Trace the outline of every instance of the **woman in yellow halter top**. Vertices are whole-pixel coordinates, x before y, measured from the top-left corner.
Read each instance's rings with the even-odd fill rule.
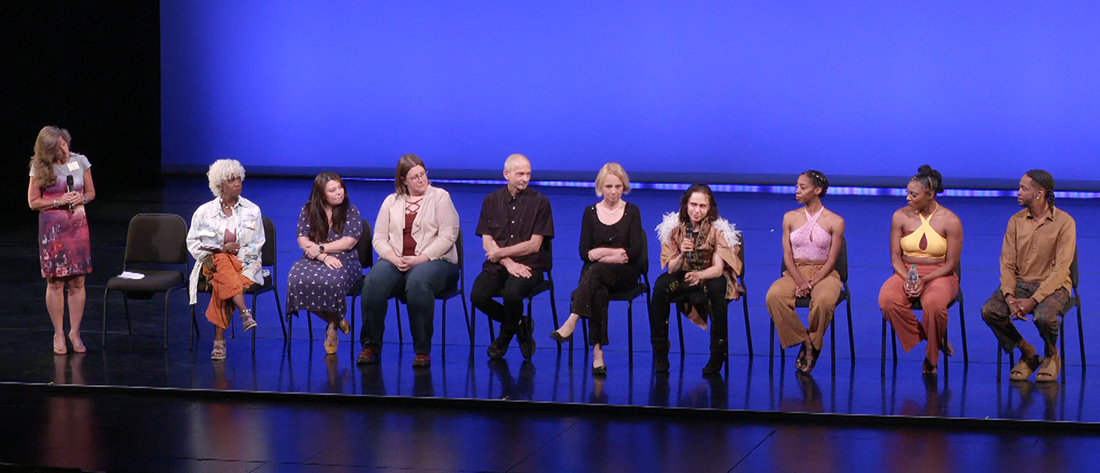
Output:
[[[892,217],[890,243],[893,274],[882,286],[879,297],[879,304],[883,314],[894,329],[906,353],[923,340],[927,341],[926,356],[922,368],[925,374],[935,374],[941,349],[949,357],[952,353],[952,346],[947,342],[946,331],[948,318],[947,307],[959,292],[958,266],[963,237],[961,223],[957,215],[937,202],[935,195],[943,191],[941,174],[924,164],[908,184],[907,206],[898,209]],[[913,300],[919,300],[923,309],[922,320],[919,321],[911,308]],[[911,268],[915,268],[917,274],[914,282],[908,281]]]

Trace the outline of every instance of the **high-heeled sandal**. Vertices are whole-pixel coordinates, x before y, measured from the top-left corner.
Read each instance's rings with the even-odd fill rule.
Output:
[[[211,353],[211,359],[215,361],[225,360],[227,355],[226,342],[225,340],[215,340],[213,343],[213,349]]]
[[[349,322],[345,319],[341,319],[338,325],[339,330],[344,334],[347,335],[350,333],[350,326]]]
[[[257,324],[250,309],[241,309],[241,315],[243,330],[247,332],[248,331],[256,327]]]

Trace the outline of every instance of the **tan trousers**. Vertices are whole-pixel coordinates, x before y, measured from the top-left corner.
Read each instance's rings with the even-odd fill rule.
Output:
[[[796,298],[795,294],[796,284],[788,269],[781,278],[775,281],[769,289],[766,296],[766,305],[775,325],[782,347],[786,348],[809,341],[815,349],[821,350],[825,332],[833,319],[836,303],[844,285],[835,270],[812,288],[808,326],[803,325],[795,309]],[[817,264],[803,264],[795,266],[805,280],[810,281],[824,265]]]

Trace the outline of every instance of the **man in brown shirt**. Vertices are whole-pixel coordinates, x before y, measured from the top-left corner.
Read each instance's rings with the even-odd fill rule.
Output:
[[[507,157],[503,174],[508,182],[506,187],[493,192],[484,199],[476,234],[482,237],[486,258],[481,274],[474,281],[470,295],[472,304],[492,319],[501,323],[500,336],[487,348],[487,355],[494,360],[503,357],[513,337],[518,335],[518,344],[525,359],[530,359],[535,348],[530,321],[523,323],[523,299],[542,281],[544,270],[549,267],[548,252],[539,251],[554,237],[552,214],[549,200],[536,190],[527,188],[532,169],[527,158],[518,153]],[[502,296],[503,304],[493,299],[494,293]]]
[[[1074,218],[1054,206],[1054,179],[1047,171],[1030,170],[1021,178],[1017,199],[1024,208],[1009,219],[1001,255],[1001,284],[982,308],[982,317],[996,335],[1002,348],[1008,354],[1019,347],[1022,359],[1011,370],[1010,377],[1014,380],[1026,380],[1037,368],[1036,381],[1047,382],[1056,380],[1061,366],[1057,346],[1060,327],[1059,317],[1066,309],[1071,285],[1070,268],[1076,256],[1076,231]],[[1035,346],[1025,341],[1013,324],[1013,320],[1024,320],[1029,313],[1033,315],[1033,320],[1044,342],[1044,356],[1039,355]]]

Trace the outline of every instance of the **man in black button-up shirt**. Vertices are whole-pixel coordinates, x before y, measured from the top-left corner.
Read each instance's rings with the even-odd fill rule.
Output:
[[[484,312],[492,319],[501,323],[500,335],[487,349],[488,357],[495,359],[501,358],[507,350],[513,336],[518,335],[521,352],[529,360],[535,348],[530,324],[521,325],[524,298],[542,281],[545,269],[549,267],[549,251],[540,251],[553,237],[553,225],[551,207],[548,199],[540,193],[527,187],[531,174],[531,167],[527,157],[515,153],[506,159],[503,175],[508,181],[507,186],[492,193],[484,199],[476,233],[482,237],[486,258],[482,273],[476,278],[471,291],[471,300],[475,308]],[[503,305],[491,298],[499,291],[503,298]]]

